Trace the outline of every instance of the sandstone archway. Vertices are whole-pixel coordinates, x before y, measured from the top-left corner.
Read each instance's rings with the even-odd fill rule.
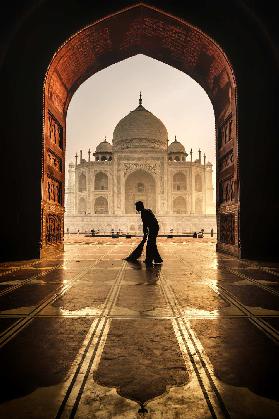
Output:
[[[42,184],[43,182],[42,211],[42,229],[41,233],[42,253],[46,252],[49,244],[53,242],[51,234],[47,234],[49,221],[54,215],[63,231],[64,203],[55,201],[47,193],[49,187],[58,188],[58,195],[63,197],[64,181],[65,135],[67,109],[72,96],[77,89],[86,79],[109,65],[139,53],[155,58],[184,72],[197,81],[206,91],[213,105],[216,122],[217,188],[217,196],[222,198],[217,203],[218,249],[239,255],[239,194],[236,95],[236,81],[229,61],[224,52],[211,38],[189,23],[144,4],[138,4],[91,24],[69,38],[57,52],[49,66],[44,83],[44,124],[43,128],[44,142]],[[53,152],[59,162],[54,169],[48,158],[49,151]],[[218,189],[225,190],[224,185],[230,183],[230,194],[219,194]],[[220,241],[220,237],[230,237],[229,241],[224,240]]]

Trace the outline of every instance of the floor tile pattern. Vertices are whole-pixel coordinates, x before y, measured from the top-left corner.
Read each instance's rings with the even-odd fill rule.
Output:
[[[239,260],[227,255],[216,253],[214,239],[160,238],[158,244],[164,263],[148,268],[143,262],[144,256],[136,263],[128,263],[124,259],[141,239],[80,238],[65,244],[65,251],[46,259],[0,264],[0,350],[2,391],[0,395],[0,417],[22,419],[69,418],[219,418],[279,418],[278,354],[279,332],[279,264],[273,263]]]

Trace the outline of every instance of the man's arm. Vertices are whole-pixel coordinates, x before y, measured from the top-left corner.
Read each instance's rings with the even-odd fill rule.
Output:
[[[144,223],[143,225],[143,233],[146,237],[147,236],[149,231],[148,226],[147,227]]]

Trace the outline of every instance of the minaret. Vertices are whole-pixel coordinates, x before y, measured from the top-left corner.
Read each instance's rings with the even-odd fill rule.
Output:
[[[141,107],[142,105],[142,95],[140,90],[139,104]]]
[[[200,149],[198,150],[199,156],[199,162],[201,165],[201,150]]]
[[[204,161],[204,167],[203,171],[204,175],[203,186],[203,210],[204,214],[206,214],[207,204],[207,187],[206,170],[206,157],[205,152],[203,157]]]
[[[80,165],[82,162],[82,150],[80,150]]]
[[[88,154],[88,162],[90,162],[91,156],[91,151],[89,147]]]
[[[190,214],[192,214],[194,213],[193,209],[194,201],[193,193],[194,194],[193,173],[193,152],[191,147],[190,154],[190,193],[191,191],[190,200],[191,207],[190,210]]]
[[[74,163],[71,162],[69,165],[68,174],[68,185],[65,192],[65,205],[66,215],[74,215],[75,213],[75,167]]]

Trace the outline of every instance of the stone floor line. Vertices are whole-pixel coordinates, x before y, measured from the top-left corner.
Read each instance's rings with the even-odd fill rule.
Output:
[[[271,326],[266,322],[260,318],[255,316],[251,311],[236,298],[229,291],[224,289],[221,285],[216,286],[215,284],[211,284],[210,287],[225,300],[236,307],[245,314],[249,320],[272,340],[277,343],[279,342],[279,332]]]
[[[55,418],[58,419],[66,417],[71,419],[74,418],[78,408],[83,391],[89,376],[90,371],[94,365],[94,360],[99,360],[102,352],[99,347],[101,341],[105,344],[106,337],[109,330],[109,325],[110,321],[107,316],[109,315],[115,304],[118,296],[122,279],[123,279],[127,262],[124,260],[122,266],[107,297],[100,317],[94,321],[94,328],[91,327],[90,336],[84,353],[67,391],[62,403]]]
[[[63,268],[63,264],[61,264],[54,267],[52,267],[44,271],[34,275],[32,275],[24,280],[23,280],[18,284],[12,286],[0,292],[0,297],[14,291],[15,290],[27,284],[36,279],[42,278],[51,272],[55,270]]]
[[[26,268],[31,267],[35,264],[38,263],[38,260],[34,260],[33,262],[22,265],[20,265],[17,267],[10,268],[9,270],[5,270],[4,272],[0,272],[0,277],[14,272],[19,271]],[[2,267],[4,268],[6,267],[4,266],[8,264],[3,264]],[[44,260],[43,258],[42,260]]]
[[[183,345],[186,349],[183,353],[187,352],[189,359],[197,378],[212,417],[213,418],[230,418],[230,417],[212,376],[212,367],[209,367],[208,364],[196,344],[197,338],[194,341],[192,333],[190,334],[189,329],[184,318],[182,309],[175,295],[164,274],[161,271],[160,276],[162,290],[173,312],[176,316],[175,322],[180,335],[179,343]]]
[[[222,266],[224,265],[219,265],[222,270],[229,272],[239,277],[240,278],[245,279],[249,281],[259,288],[260,288],[274,295],[279,296],[279,292],[263,284],[247,275],[236,271],[237,270],[232,269],[228,267]]]
[[[90,268],[85,270],[78,274],[67,284],[59,286],[55,291],[51,293],[36,307],[25,317],[21,319],[3,333],[0,336],[0,348],[1,348],[17,335],[20,331],[28,325],[35,317],[38,314],[47,306],[51,304],[57,300],[71,288],[75,282],[76,282],[86,275],[88,271],[98,263],[102,259],[100,258],[94,262]]]

